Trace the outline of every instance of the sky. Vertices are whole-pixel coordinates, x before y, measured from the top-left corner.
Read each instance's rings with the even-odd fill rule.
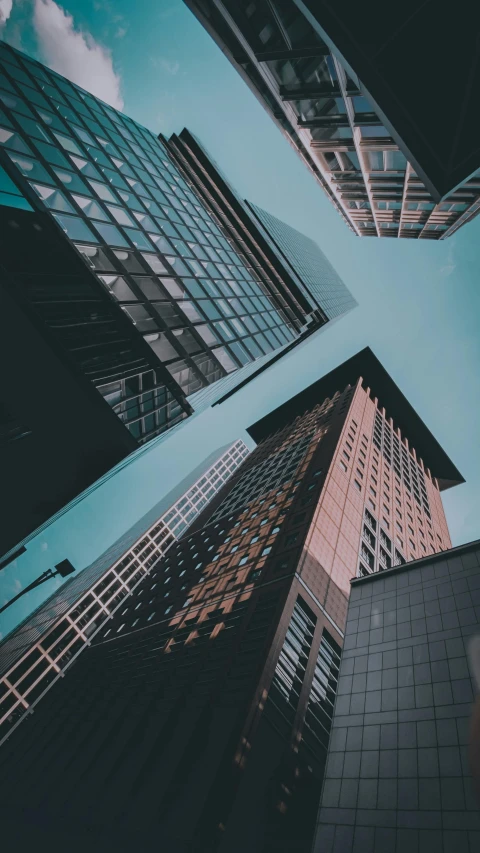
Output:
[[[61,6],[51,0],[0,0],[0,37],[58,71],[153,130],[168,135],[186,127],[198,137],[241,196],[262,207],[315,240],[328,257],[360,305],[220,406],[191,419],[178,431],[147,448],[28,544],[27,552],[1,572],[0,603],[4,603],[47,568],[67,557],[81,571],[216,448],[245,435],[246,427],[365,346],[370,346],[468,482],[444,493],[444,506],[454,546],[480,538],[480,285],[480,217],[443,242],[356,237],[351,233],[304,165],[235,70],[181,0],[65,0]],[[6,634],[57,588],[52,580],[1,615],[0,633]]]

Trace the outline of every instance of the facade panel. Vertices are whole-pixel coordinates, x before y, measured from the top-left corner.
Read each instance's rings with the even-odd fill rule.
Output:
[[[474,689],[467,656],[469,640],[477,631],[480,614],[480,551],[478,542],[415,561],[391,571],[352,582],[334,717],[314,851],[320,853],[363,853],[367,850],[432,851],[443,853],[455,849],[475,853],[480,839],[480,819],[469,767],[468,744]]]

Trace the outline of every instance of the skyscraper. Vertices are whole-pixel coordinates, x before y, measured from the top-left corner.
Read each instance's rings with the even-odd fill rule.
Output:
[[[366,8],[348,0],[338,13],[338,4],[325,0],[275,0],[259,3],[248,0],[184,0],[224,52],[305,163],[351,230],[360,236],[444,239],[478,214],[480,207],[480,162],[475,141],[477,130],[473,100],[479,78],[475,65],[478,13],[464,6],[450,28],[451,15],[433,14],[431,1],[421,6],[406,4],[397,13],[394,24],[383,15],[380,3],[369,3]],[[452,43],[450,59],[457,72],[440,91],[436,74],[439,44]],[[463,98],[457,97],[456,84],[462,88]],[[452,106],[446,120],[445,103]]]
[[[2,693],[0,708],[0,743],[32,708],[62,673],[91,642],[93,637],[122,604],[128,604],[128,596],[149,570],[185,532],[248,455],[249,450],[243,441],[239,440],[232,445],[215,452],[192,472],[96,560],[57,591],[0,644],[0,689]]]
[[[165,141],[180,167],[188,174],[205,202],[212,207],[239,253],[245,253],[253,267],[282,302],[285,312],[300,329],[306,324],[318,326],[351,310],[357,303],[326,257],[315,242],[260,208],[247,201],[243,201],[202,145],[188,130],[184,129],[178,136],[174,135]]]
[[[20,352],[11,362],[11,399],[2,418],[2,435],[27,437],[11,451],[35,447],[41,430],[50,452],[30,454],[36,462],[22,465],[20,451],[11,470],[7,488],[24,501],[22,509],[12,501],[12,521],[0,546],[2,554],[133,449],[164,432],[193,412],[185,397],[298,339],[307,322],[312,329],[329,319],[318,302],[294,309],[297,299],[293,278],[278,261],[275,281],[234,239],[207,199],[198,192],[187,164],[177,165],[172,149],[153,133],[35,61],[0,42],[0,243],[5,287],[17,327],[32,321],[44,343],[34,351],[31,335],[13,334],[12,348]],[[55,407],[40,404],[38,388],[33,414],[26,419],[20,389],[31,383],[27,358],[34,359]],[[93,437],[82,436],[82,411],[90,408]],[[125,428],[111,426],[112,419],[102,410],[100,394]],[[39,495],[47,467],[58,472],[43,496]],[[104,434],[110,421],[113,445],[109,451]],[[64,457],[77,441],[70,462]],[[65,453],[55,457],[55,445]],[[348,294],[339,278],[338,287]]]
[[[309,851],[312,841],[336,691],[350,580],[358,572],[380,570],[397,549],[405,558],[418,549],[433,554],[450,544],[439,491],[462,481],[462,477],[373,354],[363,350],[249,429],[258,446],[188,532],[139,584],[127,611],[118,614],[5,744],[1,753],[0,805],[5,836],[11,830],[22,844],[44,836],[58,847],[74,834],[78,846],[110,844],[121,850],[154,843],[172,851]],[[369,544],[372,566],[363,556],[365,522],[379,542]],[[394,525],[398,495],[406,531]]]

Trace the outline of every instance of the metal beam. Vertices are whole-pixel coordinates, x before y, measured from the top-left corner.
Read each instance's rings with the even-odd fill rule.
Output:
[[[307,128],[324,128],[349,127],[350,123],[346,115],[329,115],[325,116],[320,116],[310,119],[301,119],[299,118],[297,123],[298,127]]]
[[[279,88],[280,95],[283,101],[293,101],[301,99],[306,99],[322,97],[341,97],[341,92],[339,86],[334,86],[330,83],[322,83],[317,82],[313,83],[308,83],[295,86],[287,86],[281,85]]]
[[[255,57],[258,62],[262,62],[280,60],[288,60],[296,58],[319,58],[329,56],[331,51],[324,45],[317,45],[317,46],[294,48],[290,50],[286,49],[256,52]]]

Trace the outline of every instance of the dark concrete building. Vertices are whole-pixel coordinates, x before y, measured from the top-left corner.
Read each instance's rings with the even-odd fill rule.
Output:
[[[477,147],[478,123],[475,102],[480,83],[476,60],[480,25],[479,11],[462,0],[454,16],[445,2],[404,3],[388,16],[379,0],[365,4],[319,0],[188,0],[187,4],[233,64],[302,159],[353,232],[360,236],[444,239],[476,216],[480,207],[480,160]],[[438,70],[442,46],[448,44],[452,73],[445,74],[439,84]]]
[[[480,848],[480,814],[471,779],[467,752],[474,688],[468,661],[469,638],[478,632],[480,619],[480,545],[478,541],[382,573],[352,581],[352,585],[324,787],[314,849],[315,853],[383,853],[386,849],[400,853],[476,853]]]
[[[4,836],[15,838],[18,846],[45,842],[52,851],[72,843],[92,849],[158,846],[169,851],[218,851],[224,853],[310,852],[324,771],[352,574],[373,571],[406,558],[425,539],[429,554],[450,544],[439,491],[462,481],[460,474],[370,350],[363,350],[249,429],[258,445],[181,540],[159,559],[86,650],[5,742],[0,753],[0,811]],[[388,526],[397,483],[405,513],[411,504],[416,528],[401,550]],[[369,558],[365,556],[364,528],[376,515],[378,542],[368,544]],[[371,487],[376,476],[389,496],[374,504]],[[398,463],[394,435],[399,441]]]
[[[198,192],[188,162],[178,166],[172,147],[143,127],[40,64],[0,42],[0,273],[4,307],[3,364],[10,364],[0,420],[0,441],[7,444],[4,489],[11,495],[0,541],[0,557],[130,452],[173,427],[193,411],[186,397],[256,360],[269,357],[329,320],[319,301],[299,303],[293,273],[287,273],[271,249],[273,271],[256,263],[245,247],[236,242],[208,199]],[[355,303],[339,278],[338,287],[351,308]]]

